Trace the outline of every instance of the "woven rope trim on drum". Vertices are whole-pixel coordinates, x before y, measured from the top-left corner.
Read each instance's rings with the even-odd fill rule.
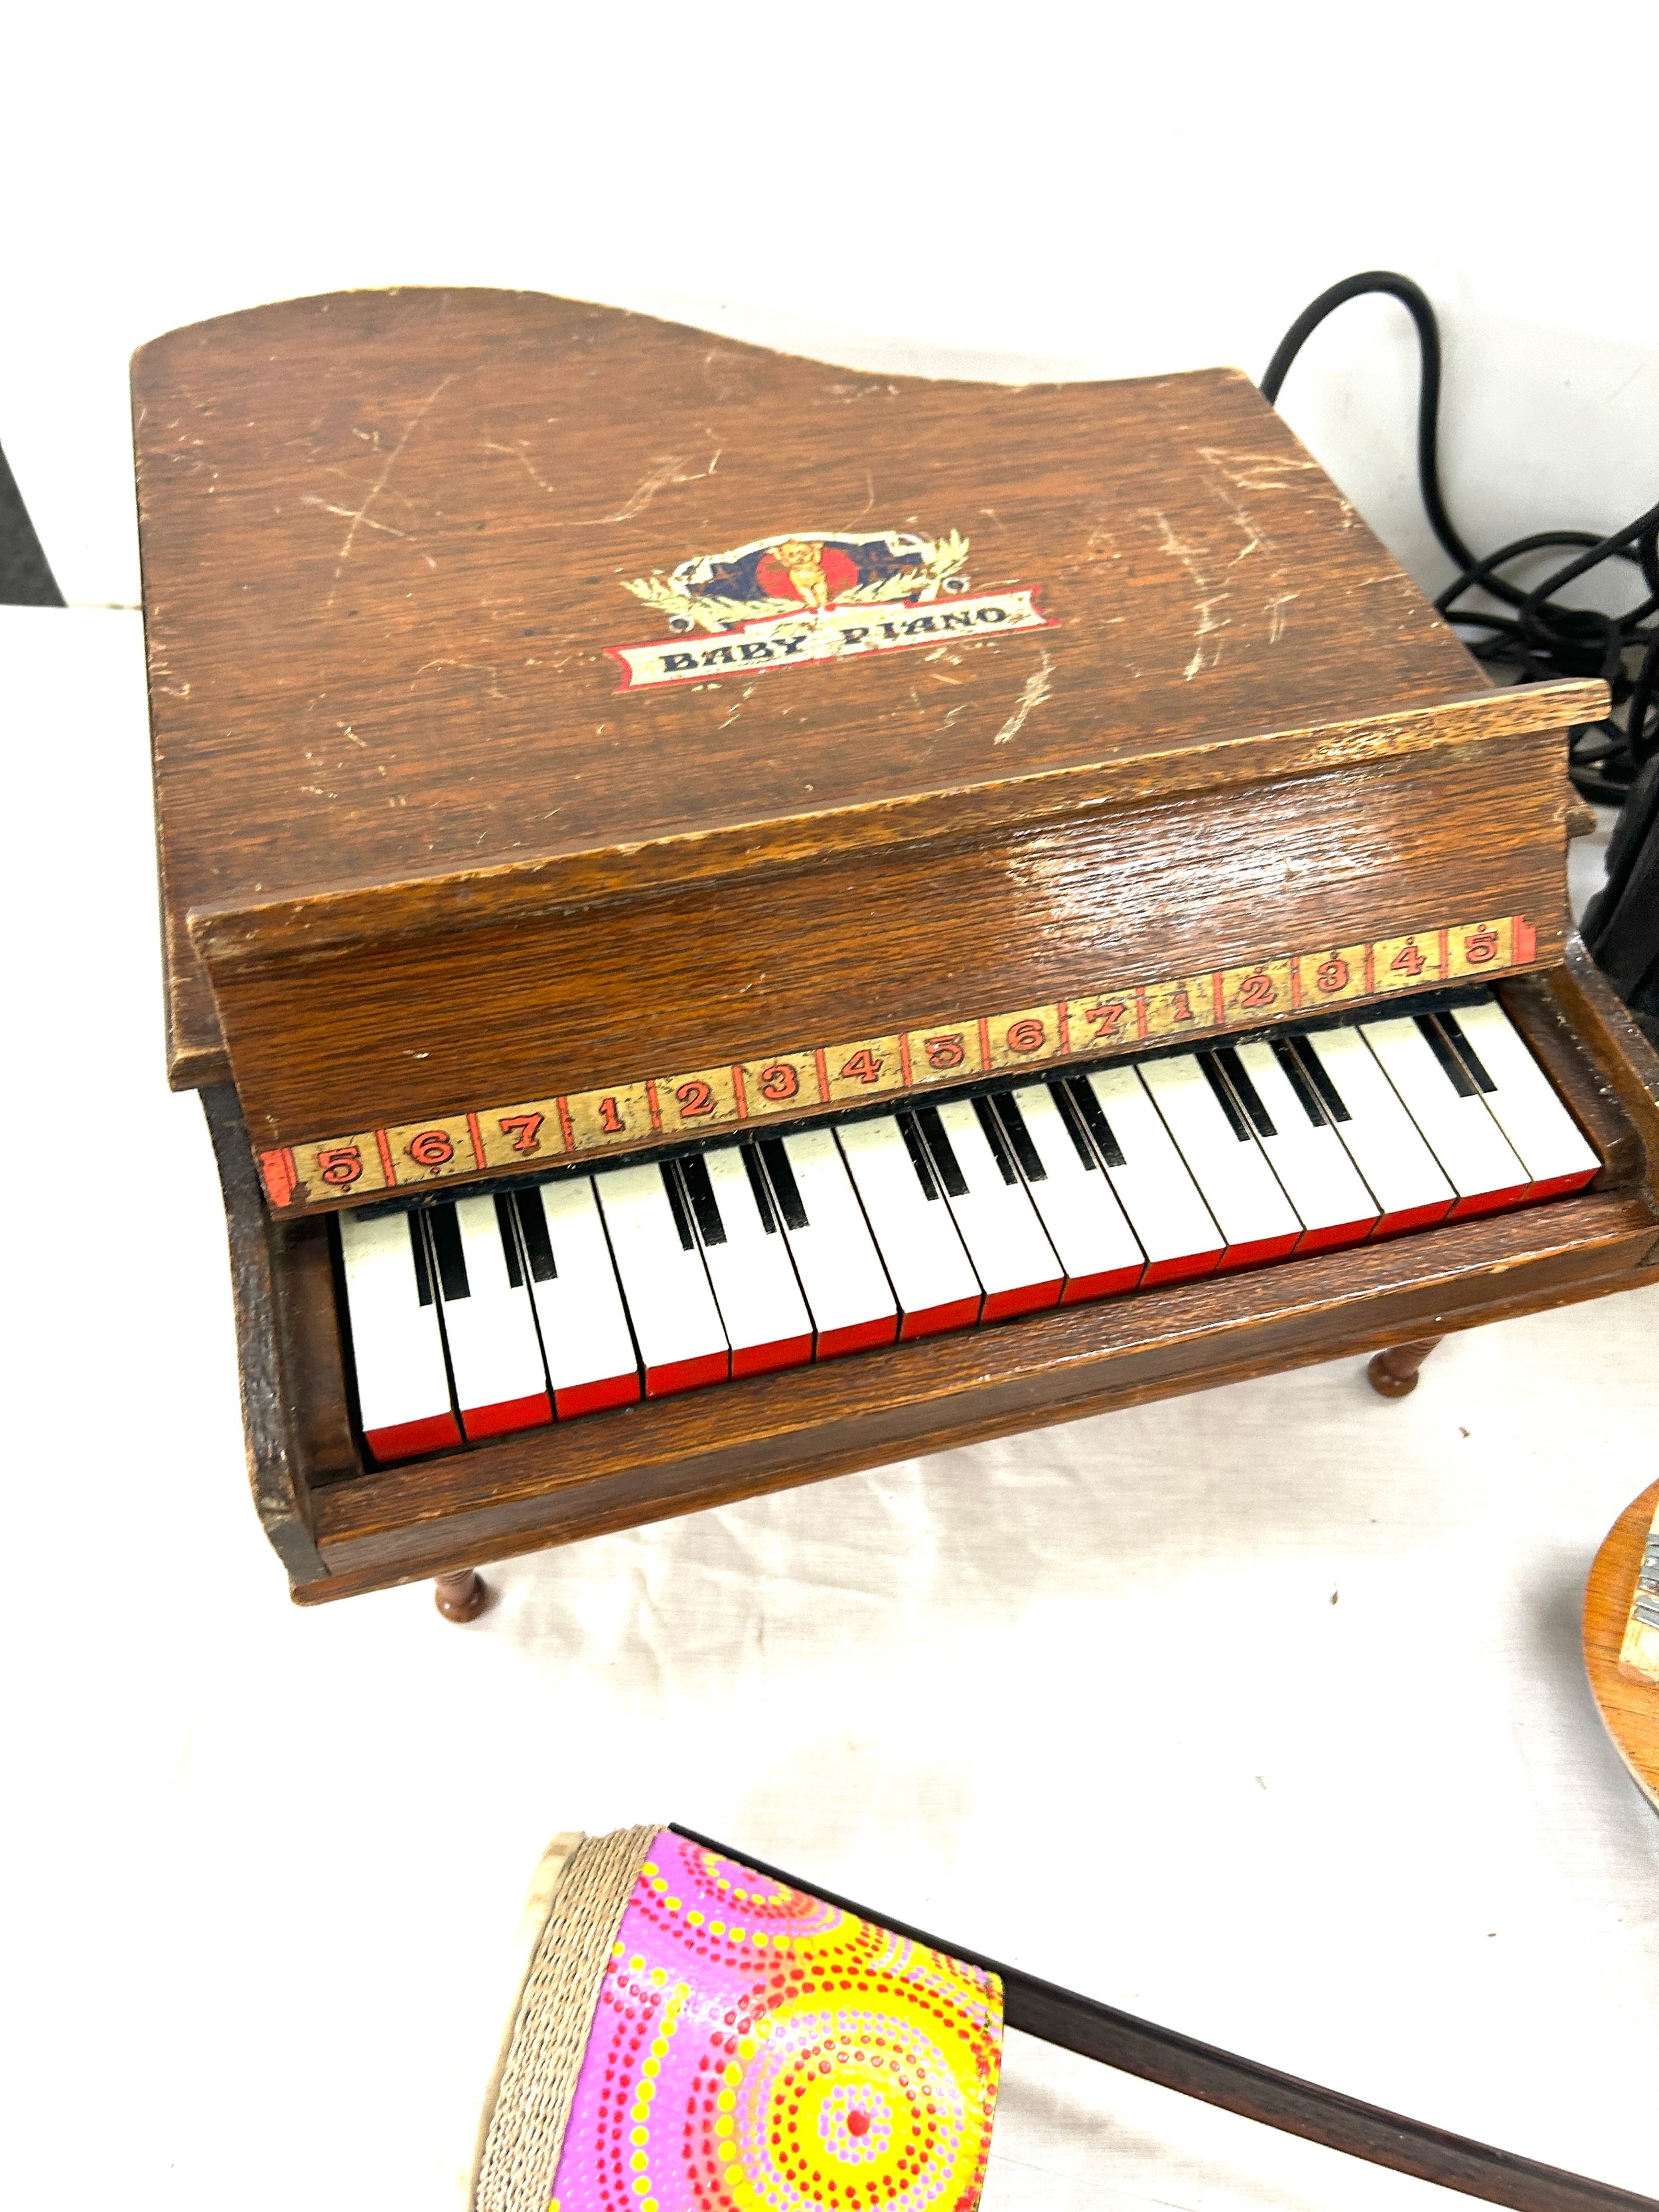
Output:
[[[654,1824],[583,1839],[563,1873],[524,1984],[479,2158],[472,2200],[473,2212],[546,2212],[574,2090],[604,1977],[629,1899],[659,1826]]]

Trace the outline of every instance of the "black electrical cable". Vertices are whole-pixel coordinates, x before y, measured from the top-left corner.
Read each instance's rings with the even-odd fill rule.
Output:
[[[1437,538],[1460,572],[1435,603],[1446,619],[1481,636],[1466,641],[1474,658],[1511,672],[1518,682],[1597,675],[1608,684],[1614,709],[1608,717],[1571,731],[1568,769],[1582,796],[1621,805],[1643,767],[1659,753],[1659,628],[1649,621],[1659,610],[1659,504],[1606,538],[1573,530],[1542,531],[1514,541],[1477,560],[1447,513],[1439,480],[1437,437],[1443,356],[1437,321],[1429,298],[1411,278],[1380,270],[1355,275],[1329,288],[1309,305],[1282,338],[1261,382],[1264,397],[1275,403],[1286,374],[1309,336],[1334,309],[1362,294],[1382,293],[1399,300],[1413,315],[1421,362],[1417,427],[1418,479],[1425,509]],[[1565,586],[1612,559],[1634,565],[1648,587],[1648,597],[1622,615],[1569,605],[1555,596]],[[1511,563],[1546,550],[1583,549],[1534,588],[1523,589],[1499,573]],[[1458,605],[1467,594],[1477,589],[1514,611],[1510,615]]]

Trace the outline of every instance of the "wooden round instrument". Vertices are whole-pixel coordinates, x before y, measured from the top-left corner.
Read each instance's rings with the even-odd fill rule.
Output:
[[[1659,1808],[1659,1680],[1628,1663],[1632,1599],[1659,1503],[1659,1483],[1655,1483],[1631,1503],[1603,1541],[1589,1575],[1583,1617],[1583,1650],[1590,1686],[1606,1727],[1634,1778],[1651,1802]]]

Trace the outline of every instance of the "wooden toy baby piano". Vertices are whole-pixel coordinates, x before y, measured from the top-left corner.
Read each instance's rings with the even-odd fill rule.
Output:
[[[430,1576],[451,1618],[483,1602],[473,1563],[1117,1405],[1350,1353],[1395,1394],[1444,1331],[1659,1279],[1659,1066],[1568,932],[1565,732],[1605,708],[1595,683],[1495,689],[1240,372],[1020,388],[860,374],[599,307],[524,294],[420,290],[306,299],[182,329],[142,349],[133,375],[173,1083],[202,1089],[224,1179],[254,1501],[302,1603]]]

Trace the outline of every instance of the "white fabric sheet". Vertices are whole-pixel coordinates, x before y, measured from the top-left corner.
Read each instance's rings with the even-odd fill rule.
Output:
[[[307,1613],[292,1609],[245,1494],[222,1211],[198,1106],[163,1089],[137,617],[0,610],[14,804],[7,825],[14,1091],[85,1115],[86,1163],[8,1178],[12,1244],[31,1264],[8,1279],[6,1720],[13,1809],[3,1832],[12,2036],[1,2174],[8,2200],[274,2212],[455,2207],[511,1977],[507,1963],[523,1889],[554,1831],[676,1817],[904,1919],[1264,2061],[1536,2156],[1659,2193],[1659,1826],[1602,1735],[1580,1668],[1577,1608],[1596,1542],[1651,1471],[1659,1424],[1659,1288],[1462,1337],[1435,1354],[1410,1401],[1384,1404],[1350,1360],[849,1478],[501,1566],[496,1606],[469,1629],[441,1622],[423,1585]],[[1453,2200],[1012,2038],[985,2202],[988,2212],[1379,2209]]]

